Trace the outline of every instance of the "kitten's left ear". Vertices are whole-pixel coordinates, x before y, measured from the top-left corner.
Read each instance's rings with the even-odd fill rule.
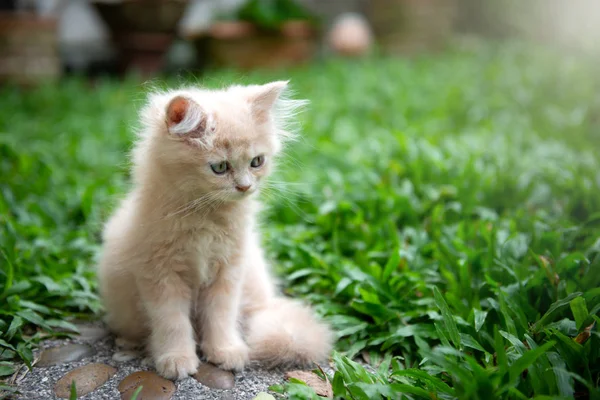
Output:
[[[266,115],[273,107],[276,102],[287,87],[289,82],[290,81],[277,81],[266,84],[253,87],[249,99],[253,114],[260,119],[265,119]]]
[[[186,135],[193,133],[198,137],[203,135],[206,131],[208,118],[205,112],[196,102],[189,98],[184,96],[177,96],[168,103],[166,111],[166,122],[169,133],[178,136]]]

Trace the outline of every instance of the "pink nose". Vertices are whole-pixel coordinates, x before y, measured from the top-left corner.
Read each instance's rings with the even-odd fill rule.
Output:
[[[245,192],[249,190],[251,186],[249,185],[241,186],[243,185],[238,185],[237,184],[236,189],[241,192]]]

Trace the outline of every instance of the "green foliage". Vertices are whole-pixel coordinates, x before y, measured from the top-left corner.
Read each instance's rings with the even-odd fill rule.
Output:
[[[222,82],[258,82],[290,78],[297,95],[311,100],[309,111],[301,115],[303,139],[289,147],[289,155],[265,192],[264,243],[290,294],[308,299],[333,326],[337,336],[336,373],[329,377],[336,396],[349,399],[406,398],[568,398],[583,395],[599,399],[600,339],[597,328],[600,305],[600,175],[596,147],[600,140],[600,81],[595,62],[533,49],[507,46],[470,53],[456,52],[404,61],[386,59],[351,62],[337,61],[298,70],[254,74],[241,78],[233,72],[222,72],[204,83],[214,87]],[[67,316],[98,311],[92,267],[99,247],[101,224],[128,183],[126,155],[133,135],[128,127],[135,123],[140,89],[132,82],[99,82],[92,91],[80,80],[68,80],[59,87],[43,87],[26,93],[2,88],[0,115],[0,291],[1,373],[10,374],[14,357],[31,360],[31,347],[43,334],[64,325]],[[312,390],[298,381],[281,387],[291,398],[316,398]],[[356,363],[356,356],[369,358],[371,367]]]
[[[304,20],[315,21],[315,17],[304,7],[295,0],[248,0],[230,17],[236,20],[251,22],[264,29],[276,30],[280,28],[283,23],[292,20]]]
[[[124,125],[120,126],[123,115],[118,115],[119,105],[125,101],[114,85],[99,90],[98,99],[86,95],[83,82],[73,81],[59,87],[42,87],[31,93],[20,92],[13,88],[2,88],[0,117],[0,251],[0,362],[9,362],[17,356],[30,365],[32,358],[31,347],[48,335],[65,335],[65,331],[76,331],[68,321],[68,317],[86,318],[99,310],[94,273],[94,258],[99,249],[101,221],[105,217],[110,198],[123,188],[124,178],[111,167],[125,163],[123,155],[110,148],[110,138],[104,134],[112,131],[113,139],[122,144],[129,133]],[[109,119],[92,112],[112,105],[116,110]],[[104,155],[97,154],[100,147],[105,149]],[[4,364],[0,372],[8,372]]]

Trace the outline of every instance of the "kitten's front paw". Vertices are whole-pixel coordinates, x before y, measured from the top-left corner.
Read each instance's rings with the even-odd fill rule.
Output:
[[[155,359],[155,367],[159,375],[160,375],[168,379],[182,379],[197,372],[197,369],[199,365],[199,360],[196,354],[167,353]]]
[[[201,347],[204,355],[208,361],[218,365],[219,366],[224,369],[231,370],[242,370],[244,366],[248,363],[249,357],[249,348],[243,340],[239,339],[239,340],[226,343],[217,343],[213,344],[205,342]]]

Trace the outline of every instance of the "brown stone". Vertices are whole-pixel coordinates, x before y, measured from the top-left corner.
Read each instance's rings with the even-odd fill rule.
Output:
[[[170,400],[176,388],[173,382],[162,377],[153,372],[147,371],[137,371],[127,376],[119,383],[118,388],[122,400],[130,400],[138,387],[143,386],[143,387],[136,400]]]
[[[314,35],[314,31],[310,23],[306,21],[300,20],[290,20],[282,24],[281,29],[282,34],[287,37],[292,38],[309,38]]]
[[[210,363],[202,363],[198,369],[197,373],[193,375],[196,380],[207,387],[215,389],[232,389],[235,385],[235,381],[233,373],[229,371],[223,370]]]
[[[295,371],[287,371],[285,375],[288,380],[291,378],[297,379],[303,381],[308,386],[314,389],[316,393],[320,396],[329,398],[333,398],[333,391],[330,382],[322,379],[317,375],[309,371],[304,371],[299,370]]]
[[[63,346],[51,348],[42,351],[40,358],[34,366],[41,367],[45,367],[80,360],[95,354],[95,350],[90,346],[82,344],[68,344]]]
[[[238,39],[255,33],[256,29],[254,25],[250,23],[241,21],[222,21],[216,22],[210,27],[210,33],[213,37],[221,39]]]
[[[105,383],[108,380],[116,373],[116,369],[108,365],[97,363],[93,363],[75,369],[69,372],[60,379],[55,385],[54,390],[57,397],[62,398],[70,398],[71,382],[75,382],[77,397],[86,395]]]

